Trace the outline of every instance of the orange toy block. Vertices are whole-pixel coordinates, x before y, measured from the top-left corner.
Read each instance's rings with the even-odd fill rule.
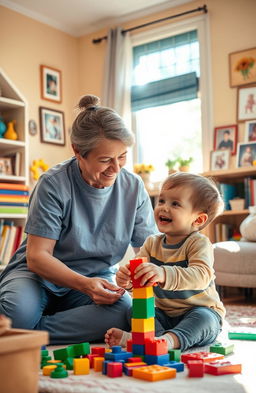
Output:
[[[84,375],[89,374],[90,364],[89,359],[87,358],[75,358],[74,361],[73,365],[74,375]]]
[[[103,361],[105,360],[104,357],[95,357],[93,361],[94,369],[96,371],[102,371],[103,365]]]
[[[182,354],[181,356],[181,360],[183,363],[187,363],[189,359],[190,360],[201,360],[205,363],[213,362],[214,361],[224,359],[224,355],[219,354],[215,353],[205,352],[195,352],[193,353]]]
[[[167,379],[175,378],[176,376],[176,369],[174,369],[167,367],[156,365],[149,365],[151,366],[141,367],[133,370],[133,377],[145,380],[151,381],[152,382]]]
[[[205,372],[209,374],[215,375],[234,374],[241,373],[242,371],[242,365],[240,364],[232,364],[232,363],[228,361],[224,361],[222,362],[217,362],[209,363],[205,365]]]
[[[42,371],[44,376],[50,376],[52,371],[58,366],[54,365],[46,365],[48,366],[44,366],[42,369]]]
[[[155,326],[154,325],[154,317],[150,317],[152,318],[142,319],[132,318],[131,322],[132,328],[132,332],[150,332],[154,331]]]
[[[133,286],[133,288],[141,288],[142,286],[140,284],[141,278],[139,279],[135,279],[134,277],[134,273],[136,269],[140,264],[148,261],[146,257],[141,257],[143,258],[137,258],[130,260],[130,267],[129,267],[131,274],[131,278]]]
[[[143,299],[153,297],[154,295],[153,287],[142,287],[140,288],[134,288],[133,291],[133,298],[136,299]]]
[[[148,355],[161,355],[166,354],[168,353],[168,349],[166,340],[162,339],[157,339],[151,340],[147,339],[145,342],[145,353]]]

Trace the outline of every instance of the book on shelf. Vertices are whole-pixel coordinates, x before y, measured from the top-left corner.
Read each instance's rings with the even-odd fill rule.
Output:
[[[28,207],[26,206],[11,206],[7,205],[9,206],[0,206],[0,214],[27,214],[28,212]]]
[[[20,245],[23,239],[24,230],[24,226],[16,226],[14,222],[15,221],[4,220],[2,223],[1,237],[0,248],[0,264],[5,265],[9,263],[9,261],[13,255]]]
[[[14,224],[13,221],[6,221],[8,220],[4,221],[1,235],[0,252],[0,263],[3,264],[4,257],[8,242],[10,234],[11,228]]]
[[[22,184],[8,183],[4,182],[0,182],[0,190],[4,189],[7,190],[20,190],[29,191],[29,186]]]
[[[232,238],[233,230],[233,226],[229,224],[221,223],[216,223],[214,229],[215,227],[215,241],[218,242],[227,241],[231,239]]]

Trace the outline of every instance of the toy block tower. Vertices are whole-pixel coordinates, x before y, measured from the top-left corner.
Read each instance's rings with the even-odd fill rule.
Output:
[[[147,258],[143,257],[130,260],[130,265],[131,277],[133,285],[133,299],[131,331],[132,331],[132,339],[127,343],[128,347],[127,350],[132,352],[135,355],[143,356],[145,362],[149,364],[164,364],[169,362],[169,357],[167,348],[167,344],[165,340],[155,340],[155,308],[153,286],[147,287],[141,287],[140,280],[134,279],[134,270],[142,263],[147,262]]]

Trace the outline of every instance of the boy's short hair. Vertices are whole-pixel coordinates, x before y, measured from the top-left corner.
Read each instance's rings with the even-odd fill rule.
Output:
[[[193,206],[193,210],[199,212],[205,212],[208,216],[208,220],[199,228],[200,230],[207,226],[211,222],[220,214],[223,212],[224,206],[223,200],[217,187],[215,182],[211,179],[200,175],[187,172],[177,172],[168,176],[162,185],[165,189],[169,189],[173,188],[180,187],[188,188],[192,190],[191,201]]]

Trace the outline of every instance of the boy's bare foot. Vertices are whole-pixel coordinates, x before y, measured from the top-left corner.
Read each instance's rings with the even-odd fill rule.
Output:
[[[126,344],[127,340],[131,338],[131,333],[129,333],[117,328],[112,328],[108,330],[105,335],[105,343],[109,345],[111,347],[117,345],[121,345],[122,347],[126,347]]]

